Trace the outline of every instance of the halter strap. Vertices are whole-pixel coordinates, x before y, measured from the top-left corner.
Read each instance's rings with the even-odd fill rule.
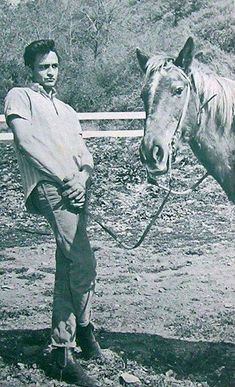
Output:
[[[212,95],[201,107],[200,105],[197,113],[197,124],[199,127],[201,123],[201,119],[202,111],[213,98],[217,96],[217,94]]]
[[[177,123],[176,128],[173,135],[171,143],[169,145],[169,168],[170,180],[172,177],[172,167],[171,169],[172,163],[172,154],[174,153],[175,149],[175,145],[177,141],[181,137],[182,129],[182,125],[186,115],[190,98],[191,88],[191,83],[189,79],[186,75],[184,75],[185,77],[188,81],[187,88],[186,97],[182,111],[179,119]]]
[[[172,140],[169,145],[169,159],[168,163],[169,177],[169,188],[166,187],[158,183],[156,183],[157,186],[167,192],[171,192],[174,195],[187,195],[194,191],[204,180],[208,176],[207,172],[199,179],[190,188],[183,191],[174,191],[172,188],[172,183],[173,179],[172,172],[172,155],[175,150],[174,148],[178,137],[178,140],[181,135],[182,125],[187,112],[189,102],[192,88],[192,83],[189,77],[185,74],[183,70],[174,65],[171,66],[177,67],[177,69],[181,74],[187,81],[187,90],[186,97],[182,111],[178,121],[173,135]],[[204,107],[217,95],[214,94],[201,106],[198,107],[197,118],[197,124],[200,125],[201,123],[201,114]]]

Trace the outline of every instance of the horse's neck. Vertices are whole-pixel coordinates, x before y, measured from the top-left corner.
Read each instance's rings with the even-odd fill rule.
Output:
[[[222,121],[226,125],[227,122],[229,125],[229,130],[231,126],[231,121],[233,118],[235,102],[235,81],[210,73],[204,73],[198,70],[192,74],[193,83],[197,97],[198,104],[198,108],[206,107],[203,110],[204,115],[206,113],[212,117],[212,119],[217,119],[219,114]],[[214,95],[216,98],[211,99]]]
[[[196,89],[194,99],[197,98],[197,113],[201,112],[200,123],[197,122],[198,116],[196,118],[191,116],[191,134],[189,143],[195,155],[202,163],[208,171],[220,184],[230,198],[235,202],[235,135],[234,118],[235,96],[235,82],[229,80],[221,77],[215,77],[201,76],[200,80],[195,77],[195,83]],[[216,93],[216,97],[209,99]]]

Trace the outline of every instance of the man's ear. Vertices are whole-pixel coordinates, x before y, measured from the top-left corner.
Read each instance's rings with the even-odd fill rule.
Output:
[[[189,72],[191,64],[193,59],[194,43],[193,38],[191,37],[189,37],[186,42],[184,46],[180,52],[174,63],[176,66],[181,68],[187,73]]]
[[[143,53],[141,51],[138,47],[136,50],[136,52],[137,58],[141,69],[142,69],[143,72],[146,72],[146,65],[149,59],[150,58]]]

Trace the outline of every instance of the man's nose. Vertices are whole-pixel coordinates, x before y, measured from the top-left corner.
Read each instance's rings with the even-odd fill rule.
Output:
[[[53,76],[55,73],[55,71],[51,65],[50,67],[48,67],[47,75],[49,76]]]

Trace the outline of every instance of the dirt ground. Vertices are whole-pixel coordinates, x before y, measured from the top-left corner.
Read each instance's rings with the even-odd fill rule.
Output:
[[[120,386],[120,375],[125,371],[138,377],[142,386],[210,386],[235,387],[235,281],[235,248],[234,243],[235,211],[215,181],[210,177],[198,191],[189,196],[172,198],[161,216],[141,246],[135,250],[127,251],[120,247],[93,222],[89,222],[89,233],[98,264],[98,273],[93,318],[100,342],[108,358],[107,363],[83,362],[84,367],[101,381],[103,386]],[[0,256],[1,299],[0,304],[0,386],[63,386],[67,385],[51,379],[47,372],[45,349],[49,341],[54,272],[54,241],[47,225],[43,219],[27,215],[23,208],[15,161],[10,144],[4,147],[4,156],[8,151],[7,164],[2,157],[3,170],[1,226],[2,238]],[[139,237],[144,227],[161,202],[163,195],[158,189],[148,186],[144,179],[135,177],[130,172],[131,159],[125,160],[127,166],[126,173],[121,166],[126,155],[122,154],[119,165],[117,161],[109,167],[97,156],[97,173],[100,177],[94,182],[91,210],[104,217],[106,223],[131,243]],[[187,184],[201,174],[201,168],[194,161],[181,166]],[[91,143],[92,151],[98,156],[96,143]],[[38,235],[35,231],[47,231],[48,235]],[[133,176],[124,182],[126,175]],[[133,150],[138,145],[134,141]],[[109,169],[108,175],[102,172]],[[109,146],[105,142],[106,152]],[[13,160],[9,165],[9,157]],[[122,147],[119,141],[116,145]]]

